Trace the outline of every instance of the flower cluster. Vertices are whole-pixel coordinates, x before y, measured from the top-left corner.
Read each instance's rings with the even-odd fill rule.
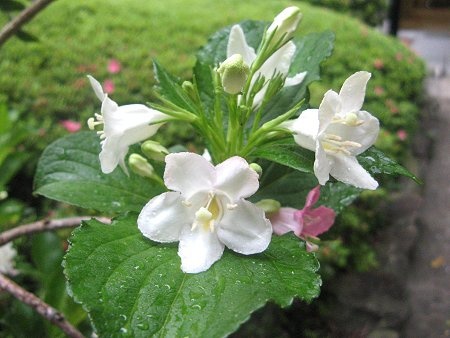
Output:
[[[142,152],[147,158],[133,153],[129,158],[129,165],[133,172],[164,184],[169,191],[153,198],[144,206],[138,218],[138,226],[143,235],[156,242],[179,242],[178,254],[181,258],[181,267],[184,272],[193,273],[205,271],[222,256],[225,246],[240,254],[248,255],[262,252],[268,247],[273,232],[280,235],[290,231],[307,242],[308,250],[317,249],[314,243],[318,235],[328,230],[334,222],[335,211],[324,206],[312,208],[319,198],[319,186],[310,191],[303,209],[297,210],[288,206],[267,210],[245,199],[258,192],[262,168],[256,163],[248,163],[258,161],[257,148],[282,140],[292,140],[299,146],[315,152],[314,173],[320,185],[324,185],[331,178],[360,188],[375,189],[378,184],[358,162],[356,157],[370,147],[376,140],[379,130],[378,120],[369,113],[361,110],[370,73],[362,71],[351,75],[344,83],[339,93],[329,90],[325,95],[318,109],[300,110],[305,102],[298,102],[278,116],[264,120],[265,107],[287,88],[299,89],[308,77],[308,70],[291,69],[300,46],[292,40],[302,16],[297,7],[289,7],[280,13],[266,29],[256,50],[247,43],[246,35],[241,25],[231,26],[226,47],[226,58],[212,68],[210,79],[214,88],[212,106],[202,102],[204,96],[196,82],[173,83],[174,94],[167,96],[160,94],[161,104],[134,104],[118,106],[95,79],[89,75],[89,80],[101,104],[101,113],[88,120],[89,128],[98,129],[102,147],[100,158],[101,168],[104,173],[111,173],[118,165],[128,174],[125,160],[130,145],[143,141]],[[171,154],[157,142],[149,140],[162,124],[174,120],[189,122],[204,139],[207,146],[204,156],[186,152]],[[149,160],[166,161],[163,180],[155,174]]]

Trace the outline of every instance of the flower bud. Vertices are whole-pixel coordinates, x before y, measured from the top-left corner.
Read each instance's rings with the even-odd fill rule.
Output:
[[[154,169],[150,163],[143,157],[138,154],[134,153],[130,155],[128,160],[129,166],[134,173],[143,177],[147,177],[152,178],[155,174]]]
[[[256,163],[252,163],[248,165],[250,166],[250,168],[255,171],[258,175],[260,178],[262,174],[262,170],[261,166]]]
[[[267,34],[269,37],[272,33],[273,35],[270,45],[275,45],[282,39],[282,44],[283,44],[292,38],[302,17],[302,15],[299,8],[295,6],[292,6],[285,9],[277,15],[272,23],[267,30]]]
[[[141,149],[145,156],[146,156],[150,159],[152,159],[158,161],[164,161],[165,157],[165,156],[169,154],[169,151],[163,146],[159,143],[151,140],[147,140],[149,141],[145,141],[141,146]]]
[[[273,213],[278,211],[281,207],[281,206],[280,202],[277,201],[272,199],[264,199],[262,200],[261,200],[256,203],[255,204],[260,208],[267,214]]]
[[[222,84],[224,91],[230,94],[237,94],[241,92],[249,74],[249,67],[243,60],[242,55],[238,54],[234,54],[226,59],[220,66],[217,71],[221,76]]]
[[[192,82],[188,81],[184,81],[182,84],[182,88],[185,93],[191,98],[194,100],[198,99],[197,98],[196,88],[194,86]]]

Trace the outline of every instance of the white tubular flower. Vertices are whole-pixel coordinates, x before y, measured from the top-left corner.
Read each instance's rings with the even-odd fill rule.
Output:
[[[255,193],[259,187],[258,176],[250,167],[244,159],[236,156],[228,159],[215,167],[202,156],[192,153],[185,152],[166,155],[166,165],[164,180],[167,187],[174,191],[164,193],[151,199],[142,210],[137,220],[138,226],[143,235],[156,242],[179,242],[178,254],[181,258],[181,269],[187,273],[195,273],[206,271],[215,262],[221,258],[225,246],[238,253],[246,255],[259,253],[265,250],[270,243],[272,231],[271,225],[261,209],[244,199]]]
[[[366,86],[371,74],[362,70],[350,76],[344,83],[339,94],[331,90],[326,93],[318,109],[309,109],[303,112],[296,120],[287,122],[284,126],[295,133],[294,138],[297,144],[307,149],[315,151],[314,172],[320,184],[325,184],[328,180],[330,175],[342,182],[361,188],[374,190],[379,185],[358,162],[356,157],[374,144],[379,132],[379,120],[366,111],[360,111],[364,100]]]
[[[296,51],[296,47],[294,43],[289,41],[270,56],[253,76],[252,81],[252,85],[259,76],[263,76],[267,82],[272,78],[280,74],[285,78],[284,87],[296,85],[302,82],[308,72],[301,72],[292,77],[287,77],[292,60]],[[243,30],[239,25],[235,25],[231,28],[227,48],[227,57],[237,54],[241,54],[245,64],[251,65],[256,58],[256,54],[253,48],[247,44]],[[261,104],[269,83],[266,83],[262,89],[257,93],[254,99],[253,106],[257,107]]]
[[[8,243],[0,247],[0,273],[9,274],[13,274],[15,273],[14,266],[14,258],[17,254],[16,250],[13,247],[12,243]]]
[[[141,104],[133,104],[121,106],[109,98],[98,81],[88,74],[89,81],[96,95],[102,103],[101,108],[101,114],[95,114],[95,118],[90,118],[88,121],[89,128],[94,130],[95,126],[103,123],[103,130],[97,132],[101,139],[102,150],[99,155],[102,172],[107,174],[112,172],[119,164],[126,174],[128,172],[125,163],[125,157],[128,151],[129,146],[136,143],[144,140],[154,135],[162,124],[148,125],[151,123],[165,118],[167,115]]]
[[[272,23],[267,30],[267,35],[273,34],[271,45],[275,45],[280,39],[282,44],[290,39],[291,39],[297,29],[299,23],[302,17],[302,15],[299,8],[295,6],[292,6],[285,9],[277,15]]]

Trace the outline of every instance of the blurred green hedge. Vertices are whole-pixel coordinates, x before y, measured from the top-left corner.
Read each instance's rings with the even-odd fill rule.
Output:
[[[27,31],[41,39],[38,43],[26,43],[14,38],[0,49],[0,100],[6,101],[9,107],[20,112],[22,117],[29,119],[31,125],[40,131],[40,135],[47,133],[48,137],[33,141],[34,146],[41,149],[52,139],[64,132],[56,122],[63,119],[83,121],[100,107],[88,84],[85,74],[92,74],[101,81],[109,79],[115,83],[115,91],[112,97],[120,104],[152,100],[152,87],[154,83],[152,71],[152,58],[156,58],[171,72],[183,78],[189,78],[195,59],[195,52],[206,40],[209,35],[221,27],[247,19],[271,20],[276,13],[286,6],[294,4],[300,6],[304,16],[298,35],[329,29],[336,33],[336,51],[323,67],[323,81],[312,86],[312,103],[318,105],[323,94],[329,87],[338,90],[344,79],[357,70],[368,70],[374,74],[368,88],[365,109],[380,117],[385,130],[378,145],[392,154],[401,154],[405,148],[405,135],[409,135],[416,129],[418,112],[417,104],[421,94],[424,69],[422,62],[398,41],[383,35],[352,18],[296,1],[227,0],[216,2],[205,0],[172,0],[160,1],[152,0],[144,2],[136,0],[83,0],[77,1],[59,0],[46,9],[26,27]],[[118,74],[107,74],[108,59],[118,59],[124,69]],[[7,19],[0,16],[0,24]]]

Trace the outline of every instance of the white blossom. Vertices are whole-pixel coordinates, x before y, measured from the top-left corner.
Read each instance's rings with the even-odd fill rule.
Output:
[[[308,72],[302,72],[297,74],[292,77],[287,77],[291,63],[296,51],[296,45],[291,41],[289,41],[271,55],[257,71],[253,76],[252,81],[252,86],[259,76],[265,77],[266,83],[260,91],[256,95],[254,99],[253,106],[256,107],[260,105],[267,90],[268,82],[277,75],[281,75],[285,78],[284,87],[293,86],[302,82]],[[227,48],[227,58],[234,54],[241,54],[245,64],[251,65],[256,58],[256,54],[253,48],[247,44],[243,30],[239,25],[235,25],[231,28]]]
[[[157,131],[161,124],[148,125],[151,123],[164,119],[167,115],[141,104],[134,104],[119,106],[107,96],[99,82],[92,77],[88,75],[89,80],[96,95],[102,103],[101,108],[101,114],[95,114],[96,121],[93,117],[88,120],[88,125],[92,130],[97,125],[103,124],[103,130],[96,133],[100,134],[102,149],[99,156],[102,170],[103,173],[110,173],[119,165],[128,174],[125,164],[125,157],[128,151],[129,146],[153,136]]]
[[[287,122],[285,126],[293,132],[296,143],[305,148],[315,152],[314,172],[320,184],[325,184],[329,179],[330,175],[342,182],[364,189],[376,189],[378,184],[371,176],[358,162],[356,157],[374,144],[379,132],[379,120],[367,112],[360,110],[364,100],[366,86],[371,74],[362,70],[350,76],[344,83],[339,93],[329,90],[325,95],[318,109],[309,109],[304,111],[296,120]]]
[[[12,274],[15,272],[14,267],[14,259],[17,254],[17,253],[12,244],[13,243],[8,243],[0,247],[0,273],[8,274]]]
[[[259,187],[258,176],[243,158],[235,156],[215,166],[202,156],[192,153],[175,153],[166,156],[166,165],[164,180],[167,187],[173,191],[164,193],[151,199],[142,210],[138,218],[138,226],[143,235],[156,242],[174,242],[179,241],[178,253],[181,258],[181,269],[188,273],[197,273],[207,270],[215,262],[221,258],[225,246],[236,252],[246,255],[259,253],[265,250],[270,242],[272,230],[269,220],[265,218],[264,211],[244,199],[255,193]]]

